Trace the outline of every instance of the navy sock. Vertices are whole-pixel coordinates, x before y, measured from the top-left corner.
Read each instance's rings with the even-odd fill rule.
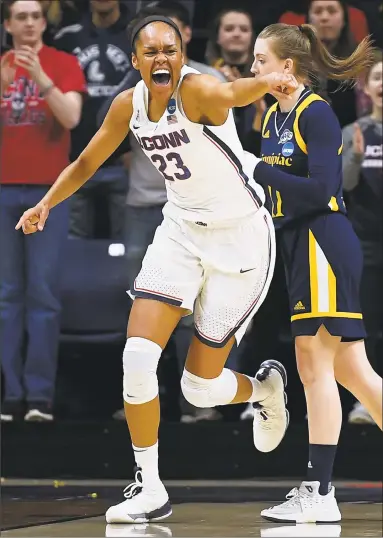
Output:
[[[309,444],[309,461],[307,473],[307,481],[317,481],[320,483],[319,492],[320,495],[327,495],[331,487],[331,481],[335,456],[337,448],[337,445],[329,445]]]

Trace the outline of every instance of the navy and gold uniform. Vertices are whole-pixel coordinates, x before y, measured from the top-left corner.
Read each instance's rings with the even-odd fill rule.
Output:
[[[347,216],[342,193],[342,135],[338,120],[327,102],[306,88],[302,93],[296,106],[288,113],[281,113],[277,102],[265,112],[262,127],[261,161],[256,167],[254,177],[265,189],[267,200],[267,206],[273,218],[284,262],[290,306],[293,335],[315,335],[322,323],[330,333],[350,340],[364,338],[365,333],[359,301],[359,290],[363,261],[360,245]]]

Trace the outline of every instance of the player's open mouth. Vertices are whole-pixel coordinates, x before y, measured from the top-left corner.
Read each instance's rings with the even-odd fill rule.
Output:
[[[169,71],[165,69],[156,69],[152,74],[152,79],[156,85],[163,86],[165,86],[169,84],[171,79],[171,76]]]

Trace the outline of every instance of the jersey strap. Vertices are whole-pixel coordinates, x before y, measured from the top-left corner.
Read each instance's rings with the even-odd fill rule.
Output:
[[[295,118],[293,128],[295,139],[298,145],[302,152],[306,154],[308,153],[306,144],[301,134],[299,127],[299,119],[302,113],[312,102],[317,101],[323,101],[327,103],[325,100],[318,95],[314,94],[310,94],[309,96],[304,99],[296,109]]]
[[[266,136],[266,128],[269,120],[272,113],[276,111],[278,104],[278,102],[275,102],[268,110],[264,118],[262,129],[262,136],[263,138],[267,138],[270,136]]]

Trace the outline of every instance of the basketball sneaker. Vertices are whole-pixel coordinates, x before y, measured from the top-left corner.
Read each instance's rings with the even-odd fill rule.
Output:
[[[162,482],[158,482],[158,488],[154,490],[145,488],[142,477],[142,472],[140,468],[136,468],[135,481],[129,485],[124,490],[124,496],[126,500],[116,505],[109,508],[106,513],[106,523],[130,523],[134,524],[145,523],[152,521],[159,521],[170,516],[172,512],[171,506],[167,492]]]
[[[323,496],[319,494],[319,487],[320,483],[316,481],[311,482],[303,481],[300,487],[290,491],[286,497],[287,501],[279,505],[261,511],[261,516],[267,520],[278,522],[301,523],[335,523],[341,521],[341,515],[335,497],[335,488],[331,487],[329,493]]]
[[[287,384],[287,374],[283,365],[277,361],[273,360],[269,360],[262,363],[260,368],[255,377],[259,381],[270,389],[270,395],[262,401],[253,403],[254,412],[253,423],[253,432],[254,444],[257,449],[262,452],[269,452],[275,449],[283,439],[289,423],[289,414],[286,408],[287,397],[284,391],[284,389]]]

